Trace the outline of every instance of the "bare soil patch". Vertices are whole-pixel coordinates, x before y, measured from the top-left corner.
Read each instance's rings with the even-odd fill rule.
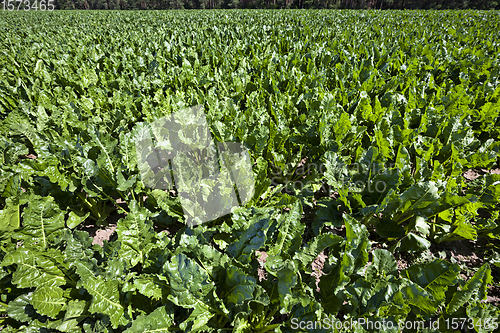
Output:
[[[97,244],[103,247],[104,240],[109,241],[114,234],[117,224],[118,220],[124,216],[118,212],[114,212],[107,218],[108,226],[104,227],[99,227],[94,224],[86,223],[81,225],[80,230],[88,232],[90,237],[93,239],[93,244]]]
[[[259,266],[257,270],[258,272],[259,282],[263,280],[267,280],[267,273],[265,270],[264,266],[266,262],[268,256],[267,252],[263,251],[255,251],[257,257],[258,263],[259,261]]]
[[[322,251],[313,262],[311,265],[312,267],[313,273],[312,271],[312,276],[316,278],[316,292],[320,292],[319,284],[321,276],[324,274],[323,271],[324,265],[326,261],[327,257],[327,255]]]

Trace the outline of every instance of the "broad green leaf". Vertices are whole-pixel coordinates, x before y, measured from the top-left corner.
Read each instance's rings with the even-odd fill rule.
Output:
[[[365,226],[361,224],[355,219],[347,214],[344,214],[344,218],[346,229],[346,246],[342,261],[342,275],[347,276],[357,272],[360,269],[368,262],[368,250],[370,247],[370,242],[368,238],[368,232]]]
[[[84,311],[87,303],[83,300],[74,299],[76,300],[71,300],[67,303],[66,310],[64,317],[61,323],[57,327],[57,329],[63,332],[72,332],[77,330],[77,325],[88,316],[82,315]]]
[[[171,261],[166,263],[163,268],[168,277],[170,283],[171,293],[168,298],[178,306],[193,307],[199,302],[202,302],[203,297],[210,293],[210,291],[214,288],[214,284],[207,273],[196,261],[189,258],[184,254],[180,253],[172,257]]]
[[[329,233],[318,236],[314,238],[305,246],[296,253],[293,257],[294,260],[298,260],[301,264],[301,268],[308,273],[312,273],[310,266],[320,253],[327,248],[335,246],[333,250],[337,250],[337,247],[343,242],[343,238],[339,236]]]
[[[75,228],[82,223],[90,216],[90,212],[84,215],[80,215],[78,214],[74,211],[70,211],[69,214],[68,218],[66,223],[67,223],[68,228],[74,229]]]
[[[162,298],[164,290],[168,288],[168,285],[164,276],[158,275],[151,275],[143,274],[134,280],[134,285],[140,293],[150,298],[158,300]]]
[[[131,201],[129,204],[130,211],[125,218],[119,220],[116,229],[121,246],[119,251],[119,255],[130,263],[131,267],[135,266],[139,263],[143,264],[146,256],[150,250],[154,247],[155,234],[153,231],[153,222],[149,219],[150,213],[146,208],[140,207],[135,201]]]
[[[397,276],[398,272],[397,263],[394,257],[389,251],[381,249],[376,249],[372,252],[373,256],[373,263],[367,267],[366,280],[370,281],[372,275],[379,274],[383,276],[388,276],[392,275]]]
[[[450,302],[447,304],[446,311],[449,315],[455,312],[467,302],[480,301],[486,299],[487,293],[487,286],[492,282],[491,269],[486,262],[465,284],[465,285],[455,292]]]
[[[99,276],[95,278],[89,276],[82,280],[83,287],[85,288],[92,297],[92,300],[89,309],[90,313],[100,313],[109,316],[112,325],[115,329],[122,325],[126,325],[129,321],[125,316],[125,310],[120,301],[119,288],[119,282],[115,280],[109,281],[104,280],[103,278]]]
[[[242,230],[235,230],[236,226],[233,227],[233,233],[235,237],[235,241],[227,247],[227,252],[228,254],[242,263],[246,264],[249,263],[255,250],[258,250],[262,248],[266,242],[267,238],[267,231],[270,225],[272,217],[268,211],[263,210],[261,211],[252,211],[254,212],[253,216],[246,216],[237,211],[233,219],[236,224],[243,224],[245,228]]]
[[[295,254],[299,247],[305,227],[301,220],[303,210],[299,200],[297,200],[293,205],[293,206],[288,214],[283,214],[279,220],[278,235],[275,245],[270,248],[268,252],[269,256],[276,256],[278,255],[286,257],[290,257]]]
[[[247,275],[240,269],[236,267],[232,266],[228,268],[226,278],[224,284],[226,292],[225,293],[225,299],[230,302],[237,305],[241,304],[245,301],[253,298],[253,294],[256,287],[256,280],[254,277]]]
[[[173,314],[166,307],[162,306],[147,315],[141,315],[133,322],[132,326],[125,331],[127,333],[141,333],[164,332],[171,332],[170,328],[174,325],[174,321]]]
[[[282,309],[279,311],[282,313],[286,313],[291,310],[292,306],[299,301],[292,292],[292,290],[298,282],[298,278],[297,273],[298,270],[295,264],[292,260],[287,260],[282,268],[277,272],[278,282],[278,286],[279,298]]]
[[[315,217],[312,225],[313,231],[316,236],[320,234],[324,226],[329,226],[340,227],[343,223],[341,212],[337,209],[338,203],[337,201],[319,201],[317,204],[319,208],[317,209]]]
[[[66,301],[63,295],[63,290],[58,287],[54,287],[44,286],[36,289],[33,293],[31,303],[38,313],[48,316],[55,319],[59,312],[63,310],[66,305]]]
[[[198,303],[193,310],[188,318],[178,326],[185,331],[195,331],[202,330],[206,328],[208,322],[214,315],[210,306],[202,303]]]
[[[4,209],[0,210],[0,235],[6,232],[12,231],[18,229],[20,226],[20,219],[19,202],[13,198],[6,198],[6,204]]]
[[[54,242],[59,235],[61,235],[62,231],[65,227],[64,216],[64,212],[60,210],[53,197],[41,197],[35,196],[30,201],[22,215],[23,218],[22,229],[15,233],[15,238],[22,240],[27,245],[36,245],[46,250],[50,243]]]
[[[431,244],[428,240],[414,233],[410,232],[410,233],[401,239],[396,245],[396,250],[406,252],[416,252],[423,251],[429,248]]]
[[[64,273],[48,255],[37,250],[22,247],[17,249],[14,253],[7,254],[2,262],[2,266],[7,266],[15,264],[16,268],[12,276],[12,283],[16,284],[19,288],[38,288],[43,286],[52,287],[61,286],[67,283]]]
[[[475,331],[479,333],[493,332],[498,329],[498,319],[500,316],[500,310],[496,307],[494,305],[481,303],[477,303],[477,304],[473,306],[469,305],[467,308],[467,314],[470,320],[472,319]]]
[[[9,302],[8,306],[6,311],[9,316],[10,317],[20,322],[29,322],[36,318],[42,318],[36,311],[31,304],[32,294],[34,293],[30,292],[26,294],[23,294],[15,299]]]
[[[434,300],[431,294],[417,284],[412,282],[408,280],[403,280],[400,287],[400,290],[406,302],[412,306],[419,309],[425,313],[434,315],[436,311],[436,307],[434,304]]]
[[[457,264],[451,264],[441,259],[437,259],[429,263],[412,265],[401,273],[404,277],[416,283],[427,291],[439,302],[444,301],[446,292],[449,286],[452,286],[456,284],[460,269]]]

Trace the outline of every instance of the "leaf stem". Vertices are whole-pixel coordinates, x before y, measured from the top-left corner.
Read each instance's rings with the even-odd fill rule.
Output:
[[[263,329],[257,332],[262,333],[267,332],[279,327],[281,325],[279,324],[271,324],[273,325],[269,325],[263,328]]]

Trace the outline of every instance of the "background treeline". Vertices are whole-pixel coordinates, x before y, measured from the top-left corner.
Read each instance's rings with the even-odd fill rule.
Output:
[[[173,9],[198,9],[231,8],[298,8],[339,9],[500,9],[499,2],[491,0],[56,0],[56,9],[97,9],[130,10]]]

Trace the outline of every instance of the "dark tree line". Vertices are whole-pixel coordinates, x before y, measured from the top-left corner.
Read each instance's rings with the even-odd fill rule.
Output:
[[[306,8],[331,9],[500,9],[500,3],[494,0],[56,0],[56,9],[98,9],[127,10],[200,9],[233,8]]]

